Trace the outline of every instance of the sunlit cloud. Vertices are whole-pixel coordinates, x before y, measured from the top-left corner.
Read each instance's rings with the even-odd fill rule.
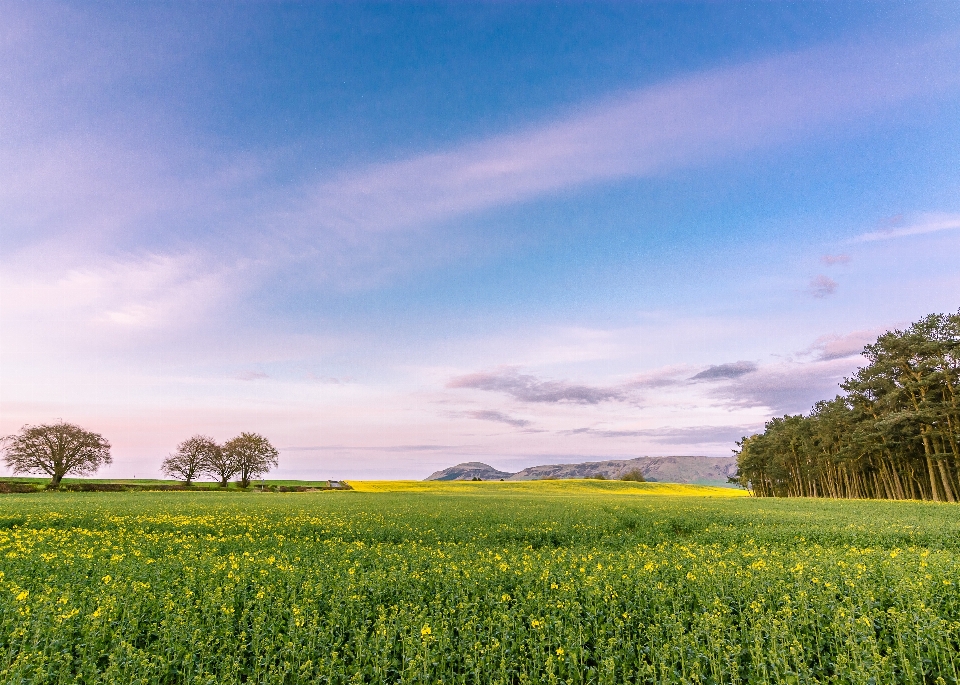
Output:
[[[828,361],[857,356],[861,354],[865,346],[876,341],[877,337],[884,332],[884,329],[876,328],[875,329],[861,330],[842,335],[832,334],[821,336],[806,350],[802,352],[800,356],[811,356],[818,361]]]

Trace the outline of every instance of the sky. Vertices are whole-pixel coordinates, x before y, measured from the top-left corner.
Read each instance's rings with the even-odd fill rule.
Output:
[[[806,412],[818,400],[832,398],[877,334],[960,306],[960,13],[956,2],[800,3],[64,3],[0,2],[0,434],[62,419],[103,434],[112,444],[113,463],[101,476],[156,477],[163,458],[194,433],[226,440],[245,430],[264,434],[281,452],[274,478],[420,478],[458,462],[481,461],[510,472],[538,464],[668,455],[726,456],[773,416]]]

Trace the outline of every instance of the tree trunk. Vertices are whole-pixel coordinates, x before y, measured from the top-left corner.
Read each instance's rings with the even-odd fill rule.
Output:
[[[938,459],[937,463],[946,497],[949,502],[956,502],[955,498],[953,494],[949,476],[942,459]]]
[[[933,501],[940,501],[939,494],[937,488],[934,467],[929,452],[929,447],[925,435],[924,437],[925,455],[930,484],[932,491],[932,497]]]

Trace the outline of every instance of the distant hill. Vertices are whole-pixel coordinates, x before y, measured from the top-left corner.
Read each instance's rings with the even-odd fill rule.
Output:
[[[467,462],[433,473],[424,480],[448,481],[463,480],[471,480],[475,477],[485,480],[497,480],[510,478],[513,474],[509,472],[505,472],[499,471],[488,465],[480,462]]]
[[[736,473],[736,458],[730,457],[679,456],[642,457],[626,460],[611,460],[573,464],[561,464],[534,466],[513,474],[497,470],[486,464],[478,462],[463,463],[432,474],[425,480],[470,480],[475,477],[485,480],[531,480],[585,478],[602,475],[610,479],[617,479],[628,471],[639,469],[647,481],[712,485],[727,485],[727,479]]]

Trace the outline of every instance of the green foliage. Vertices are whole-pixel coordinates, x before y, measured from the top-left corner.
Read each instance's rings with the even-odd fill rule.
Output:
[[[0,523],[0,681],[24,683],[597,683],[957,683],[960,663],[960,508],[937,504],[655,497],[333,493],[272,495],[170,492],[4,496]]]
[[[632,469],[620,475],[620,480],[624,481],[641,482],[646,482],[642,472],[640,469]]]
[[[960,494],[960,323],[960,315],[931,315],[905,329],[886,333],[862,352],[868,363],[842,384],[845,395],[817,403],[808,416],[786,416],[769,420],[763,433],[745,438],[738,443],[739,482],[760,496],[796,496],[846,498],[913,499],[955,502]]]

